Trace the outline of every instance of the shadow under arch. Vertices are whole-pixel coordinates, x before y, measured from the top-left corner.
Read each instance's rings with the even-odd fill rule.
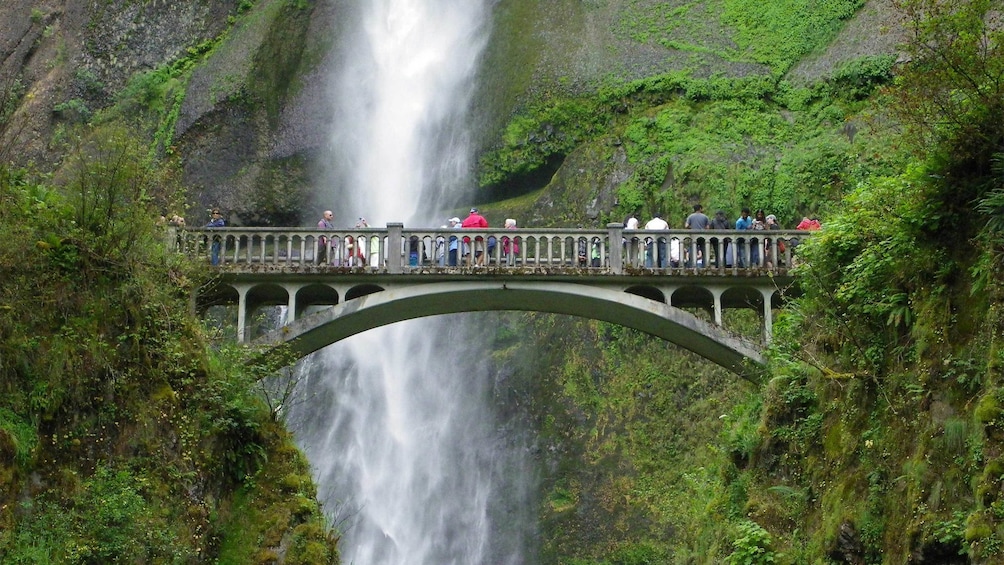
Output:
[[[308,308],[318,306],[332,306],[337,305],[340,301],[338,292],[330,286],[323,284],[312,284],[302,287],[296,291],[296,309],[295,316],[300,317]]]
[[[374,328],[420,317],[466,312],[518,310],[555,313],[601,320],[636,329],[681,346],[749,380],[757,381],[762,374],[764,360],[758,347],[686,312],[660,302],[625,292],[571,283],[530,283],[487,281],[464,281],[432,284],[419,284],[368,294],[302,318],[257,339],[253,345],[262,347],[264,357],[275,351],[292,351],[300,358],[338,341]]]

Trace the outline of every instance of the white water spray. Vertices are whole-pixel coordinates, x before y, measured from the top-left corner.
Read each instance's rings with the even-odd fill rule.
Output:
[[[305,392],[314,396],[291,415],[303,446],[317,472],[321,498],[342,531],[342,562],[357,565],[428,565],[517,564],[525,562],[524,548],[533,519],[528,466],[511,431],[503,432],[495,416],[483,331],[472,314],[406,322],[361,334],[313,355]],[[346,67],[340,72],[333,147],[339,158],[335,211],[343,226],[362,214],[375,226],[397,221],[420,227],[443,223],[444,205],[458,203],[468,182],[469,146],[463,125],[479,57],[485,42],[488,0],[359,0],[358,24],[340,52]]]
[[[359,0],[358,26],[351,26],[341,49],[343,65],[334,95],[336,107],[333,138],[338,166],[336,219],[349,222],[366,213],[371,225],[383,225],[387,222],[419,222],[422,227],[443,223],[431,215],[446,205],[455,205],[469,188],[469,145],[465,122],[475,73],[486,39],[487,0]]]

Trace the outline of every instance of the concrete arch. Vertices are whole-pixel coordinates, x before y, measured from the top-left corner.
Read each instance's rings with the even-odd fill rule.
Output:
[[[671,296],[670,303],[674,306],[680,308],[697,308],[706,311],[709,315],[713,316],[715,307],[715,296],[708,288],[696,285],[687,285],[675,289]]]
[[[338,291],[330,286],[325,284],[308,284],[295,291],[295,317],[298,318],[308,308],[312,306],[333,306],[339,304],[340,300]]]
[[[461,281],[411,285],[365,295],[303,318],[258,339],[255,343],[267,348],[287,343],[298,356],[305,356],[333,343],[370,329],[410,319],[452,313],[503,310],[537,311],[591,318],[634,328],[686,348],[746,378],[757,377],[764,362],[757,347],[679,309],[631,293],[571,283],[531,283],[488,281]]]
[[[345,293],[345,301],[359,298],[363,296],[385,291],[384,287],[374,284],[364,284],[360,285],[354,286]]]
[[[246,298],[249,312],[253,312],[257,308],[261,306],[267,306],[286,305],[289,301],[289,291],[283,285],[275,284],[258,284],[247,289],[246,294]]]
[[[662,291],[651,286],[645,286],[637,285],[626,288],[624,292],[666,304],[667,301],[665,296]]]
[[[736,288],[729,288],[722,293],[722,301],[734,305],[744,305],[749,308],[759,311],[763,309],[764,298],[763,294],[759,289],[751,288],[738,287]]]

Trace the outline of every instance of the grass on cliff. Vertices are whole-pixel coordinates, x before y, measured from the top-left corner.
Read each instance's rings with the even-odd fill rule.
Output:
[[[904,158],[904,147],[890,139],[888,121],[867,99],[881,85],[890,82],[892,59],[880,57],[859,60],[837,69],[831,80],[809,88],[798,88],[769,77],[696,79],[683,72],[664,75],[605,90],[591,98],[557,99],[537,105],[511,121],[497,148],[481,157],[481,184],[485,188],[507,187],[507,193],[525,192],[537,187],[512,186],[587,143],[603,140],[601,160],[610,164],[624,154],[626,178],[616,185],[617,207],[606,221],[618,221],[632,213],[647,217],[658,211],[680,220],[687,215],[694,203],[701,202],[709,212],[721,208],[734,219],[743,205],[775,214],[783,227],[794,226],[803,215],[821,214],[869,172],[892,170]]]
[[[729,61],[762,63],[771,69],[776,76],[780,76],[803,57],[828,44],[846,21],[864,5],[864,0],[830,0],[819,2],[800,0],[778,0],[767,3],[754,0],[718,0],[703,2],[658,2],[635,0],[627,3],[616,29],[637,42],[658,44],[671,49],[692,52],[709,52]]]

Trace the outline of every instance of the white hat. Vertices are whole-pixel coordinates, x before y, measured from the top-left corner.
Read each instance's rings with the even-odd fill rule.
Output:
[[[450,218],[448,221],[452,223],[460,223],[460,219],[457,217],[452,217],[454,218]]]

